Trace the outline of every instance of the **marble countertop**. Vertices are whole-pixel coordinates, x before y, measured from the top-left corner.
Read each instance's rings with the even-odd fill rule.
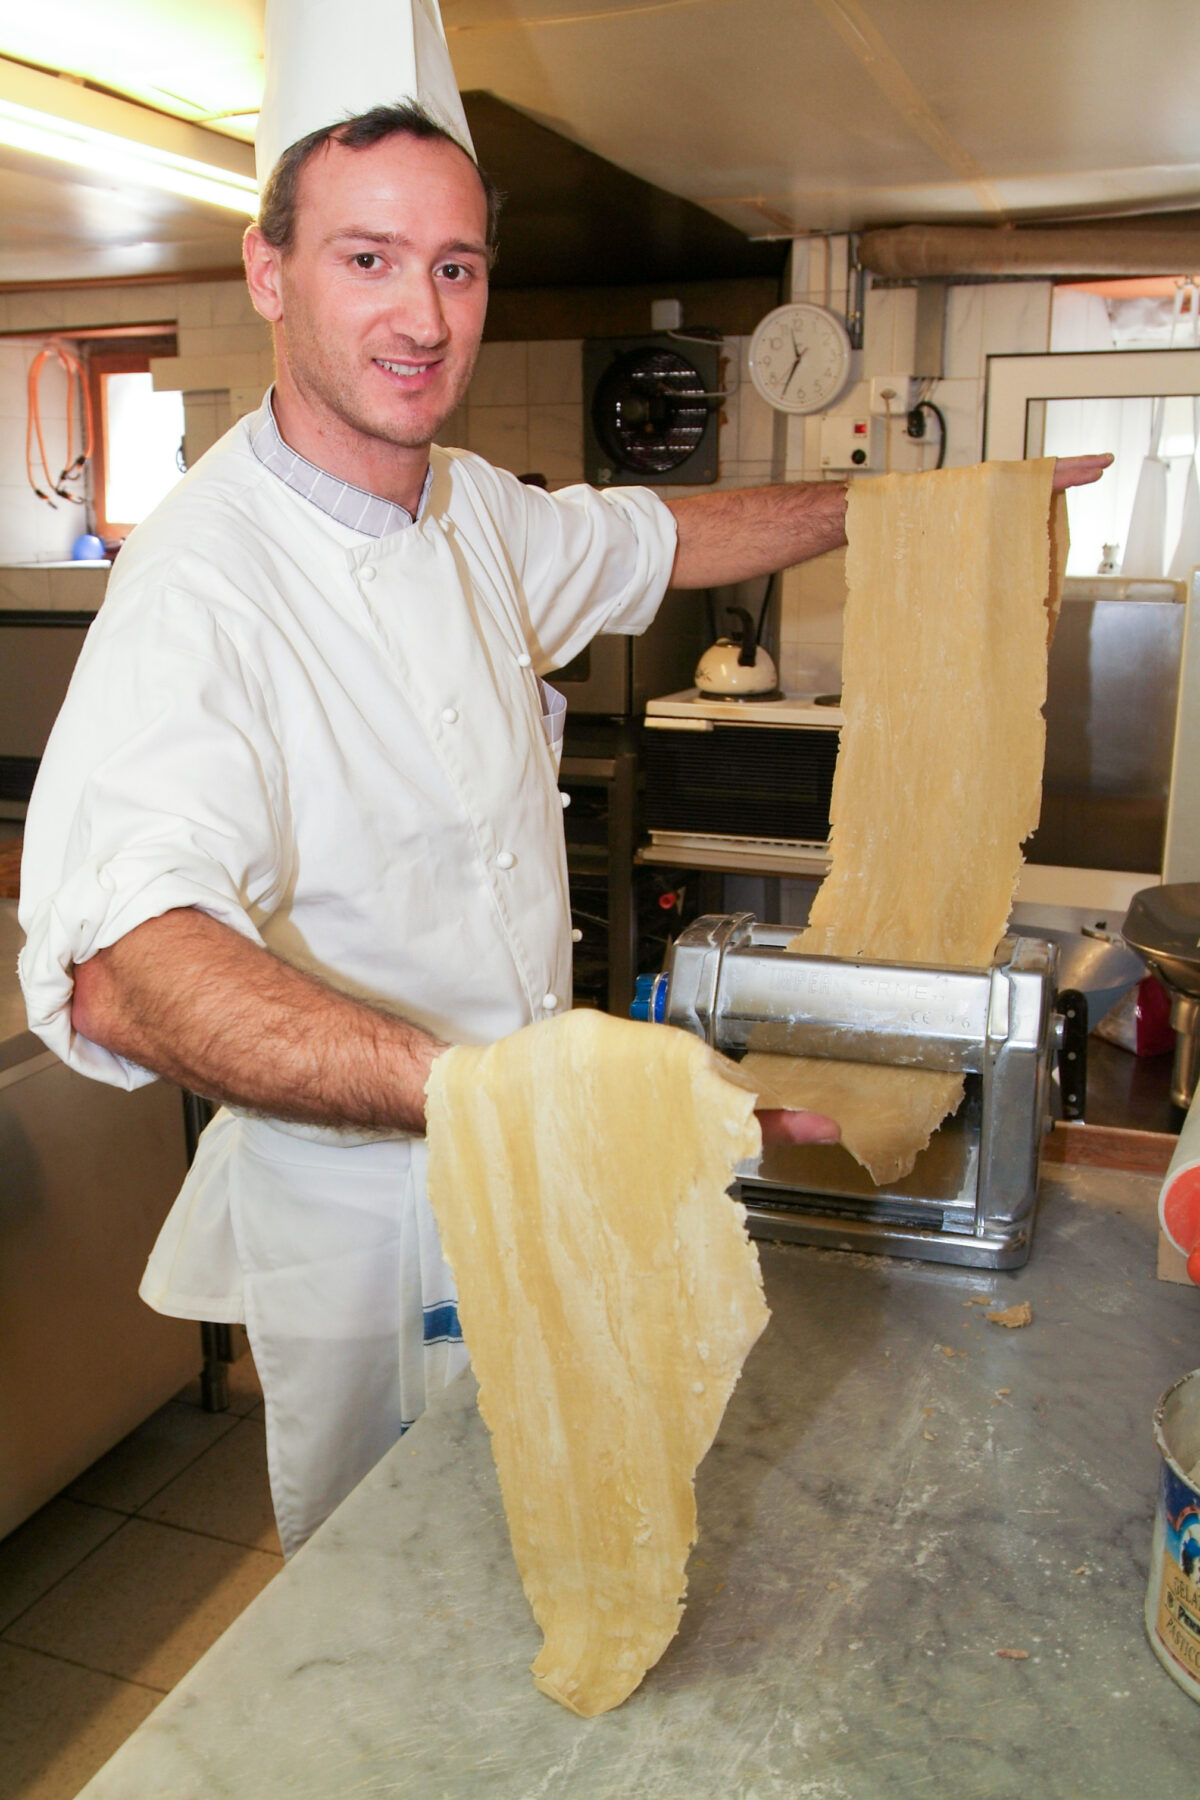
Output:
[[[976,1800],[1029,1794],[1095,1799],[1194,1792],[1200,1711],[1153,1660],[1141,1620],[1158,1472],[1150,1416],[1162,1390],[1200,1360],[1200,1295],[1154,1279],[1156,1177],[1057,1167],[1047,1184],[1031,1264],[1014,1274],[990,1274],[789,1246],[762,1246],[772,1321],[750,1359],[697,1483],[701,1538],[691,1562],[689,1603],[678,1637],[632,1699],[609,1715],[583,1722],[536,1693],[527,1669],[540,1643],[511,1559],[488,1443],[466,1378],[455,1385],[393,1451],[84,1790],[85,1800],[363,1800],[707,1800]],[[1032,1301],[1033,1324],[1013,1331],[988,1323],[975,1297]]]

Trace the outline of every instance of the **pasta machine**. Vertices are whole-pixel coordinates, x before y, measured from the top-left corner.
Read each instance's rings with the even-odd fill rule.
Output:
[[[908,1175],[878,1187],[842,1146],[768,1146],[757,1162],[739,1165],[737,1186],[753,1235],[997,1269],[1018,1268],[1030,1253],[1043,1135],[1050,1129],[1053,1065],[1056,1057],[1065,1117],[1081,1116],[1088,1013],[1081,994],[1056,991],[1058,948],[1025,936],[1004,938],[989,970],[848,961],[787,951],[796,927],[767,925],[743,914],[701,917],[677,938],[662,974],[640,977],[634,1015],[687,1029],[735,1060],[751,1050],[963,1072],[967,1086],[962,1106],[941,1126]]]

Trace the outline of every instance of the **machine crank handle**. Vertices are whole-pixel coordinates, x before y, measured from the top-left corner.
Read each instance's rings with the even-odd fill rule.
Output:
[[[1086,1096],[1088,1014],[1086,997],[1079,990],[1061,990],[1056,996],[1055,1009],[1060,1018],[1057,1033],[1057,1062],[1064,1120],[1083,1120],[1085,1111]]]

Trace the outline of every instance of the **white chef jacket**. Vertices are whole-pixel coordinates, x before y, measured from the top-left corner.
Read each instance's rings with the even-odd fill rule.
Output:
[[[434,448],[425,505],[414,525],[376,539],[335,521],[265,468],[250,447],[257,420],[242,420],[200,462],[122,549],[45,753],[27,823],[22,878],[20,970],[32,1028],[76,1070],[130,1088],[152,1077],[71,1030],[72,968],[154,915],[193,906],[346,992],[394,1006],[404,1017],[449,1042],[489,1042],[570,1001],[569,907],[556,755],[546,740],[542,673],[571,660],[599,630],[634,633],[648,625],[668,582],[676,539],[671,513],[647,489],[539,491],[464,452]],[[398,1181],[414,1194],[400,1281],[427,1264],[418,1304],[426,1332],[452,1294],[424,1198],[422,1142],[243,1118],[224,1110],[210,1128],[148,1264],[142,1296],[164,1313],[253,1324],[269,1285],[275,1322],[300,1319],[299,1336],[324,1345],[393,1328],[371,1317],[370,1265],[387,1259],[370,1221],[389,1208]],[[349,1268],[340,1304],[314,1284],[314,1271],[344,1250]],[[425,1403],[419,1368],[402,1407],[407,1420]]]

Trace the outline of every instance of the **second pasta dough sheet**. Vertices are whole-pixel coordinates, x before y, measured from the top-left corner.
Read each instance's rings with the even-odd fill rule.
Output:
[[[831,802],[831,864],[806,927],[789,948],[850,959],[988,967],[1009,917],[1025,840],[1039,821],[1044,754],[1047,651],[1057,609],[1066,550],[1065,505],[1052,491],[1053,458],[873,479],[852,485],[847,512],[847,596],[843,661],[843,731]],[[934,1071],[752,1055],[741,1066],[763,1091],[838,1119],[846,1146],[878,1183],[907,1173],[940,1121],[962,1101],[963,1078]]]

